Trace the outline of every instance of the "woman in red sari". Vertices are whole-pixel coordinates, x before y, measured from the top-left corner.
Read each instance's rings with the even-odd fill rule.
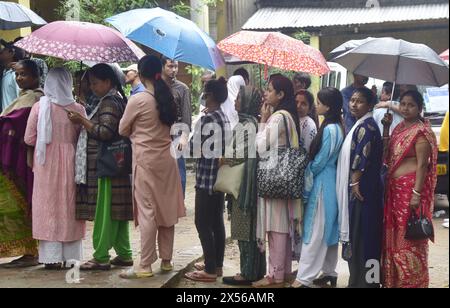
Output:
[[[421,117],[424,101],[422,95],[416,91],[408,91],[401,96],[400,111],[405,120],[394,129],[390,142],[387,157],[388,172],[386,190],[382,267],[383,273],[383,287],[388,288],[427,288],[429,284],[428,261],[428,240],[409,241],[405,239],[406,227],[411,211],[419,213],[421,206],[424,215],[431,220],[434,201],[434,192],[436,184],[436,168],[438,149],[435,135],[431,129],[431,125]],[[389,123],[389,116],[385,116],[385,122]]]

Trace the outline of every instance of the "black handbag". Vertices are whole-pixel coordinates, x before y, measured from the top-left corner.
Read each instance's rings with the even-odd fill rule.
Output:
[[[108,142],[99,142],[99,150],[97,158],[97,177],[119,177],[126,176],[132,173],[132,154],[131,143],[129,139],[124,137],[120,137],[120,138],[114,141]]]
[[[306,151],[301,146],[297,149],[291,147],[288,135],[288,127],[285,115],[283,113],[283,118],[286,132],[287,148],[282,148],[274,149],[268,157],[260,158],[257,170],[257,183],[258,195],[263,198],[272,199],[294,200],[302,198],[304,183],[304,174],[308,161],[308,156]],[[276,151],[279,153],[272,153]]]
[[[428,218],[423,215],[423,207],[421,206],[420,216],[416,215],[415,211],[411,211],[410,219],[408,219],[405,237],[405,239],[410,240],[421,240],[430,239],[434,237],[434,230],[432,221]]]
[[[131,141],[127,138],[116,134],[115,138],[110,141],[98,141],[99,149],[97,155],[97,177],[122,177],[130,175],[132,172],[132,150]],[[121,103],[112,95],[113,99],[122,111],[124,109]]]

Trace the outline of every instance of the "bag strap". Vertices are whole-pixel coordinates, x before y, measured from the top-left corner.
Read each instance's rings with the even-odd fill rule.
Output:
[[[420,207],[420,213],[418,217],[417,216],[414,210],[411,210],[411,214],[410,216],[417,218],[421,219],[419,220],[423,219],[424,216],[423,211],[423,204],[421,204]]]
[[[287,122],[286,117],[283,113],[284,112],[280,112],[280,113],[283,117],[284,127],[285,125],[285,130],[286,140],[287,148],[291,148],[290,140],[289,135],[290,132],[289,131]]]

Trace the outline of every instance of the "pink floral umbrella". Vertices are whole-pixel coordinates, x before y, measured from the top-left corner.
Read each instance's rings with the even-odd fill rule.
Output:
[[[282,69],[308,73],[315,75],[324,75],[330,71],[326,60],[319,50],[305,44],[301,41],[278,32],[240,31],[221,41],[218,45],[219,49],[227,53],[237,57],[244,61],[248,61]]]
[[[15,43],[15,46],[19,47],[31,53],[57,57],[65,60],[82,61],[89,61],[109,63],[124,62],[136,62],[146,54],[135,45],[135,44],[125,37],[119,32],[111,28],[102,25],[85,22],[71,21],[58,21],[47,24],[21,40]]]

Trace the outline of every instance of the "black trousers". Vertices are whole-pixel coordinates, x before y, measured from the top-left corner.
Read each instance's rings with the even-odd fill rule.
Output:
[[[364,205],[360,202],[358,200],[353,209],[352,218],[353,224],[351,232],[351,243],[352,257],[348,262],[350,275],[349,280],[348,288],[380,288],[380,283],[368,283],[366,279],[369,270],[366,266],[366,260],[364,256],[364,248],[365,244],[362,233],[363,228],[362,223],[362,217],[363,207]]]
[[[223,213],[224,213],[224,193],[216,193],[210,196],[207,190],[197,189],[196,191],[195,204],[195,224],[198,232],[202,247],[205,261],[205,271],[209,274],[216,274],[216,269],[224,267],[223,266],[225,247],[225,229]]]

